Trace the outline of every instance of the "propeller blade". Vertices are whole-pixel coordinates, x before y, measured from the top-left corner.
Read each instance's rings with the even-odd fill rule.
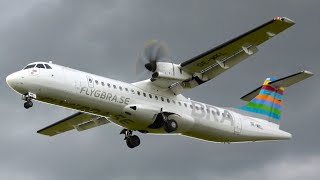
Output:
[[[139,55],[136,61],[136,76],[141,76],[141,74],[146,74],[144,70],[145,67],[149,72],[155,72],[157,69],[157,62],[167,57],[168,57],[168,49],[166,45],[156,40],[150,40],[146,42],[145,41],[144,49],[142,53],[140,54]]]
[[[150,40],[145,43],[144,54],[144,58],[149,62],[145,64],[145,68],[152,72],[155,72],[157,68],[157,62],[162,59],[168,56],[168,49],[166,45],[157,41],[158,40]]]

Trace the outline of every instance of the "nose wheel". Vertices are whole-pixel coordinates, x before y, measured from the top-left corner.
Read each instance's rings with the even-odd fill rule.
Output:
[[[33,104],[32,99],[37,97],[36,96],[36,95],[32,93],[28,92],[27,94],[23,95],[22,96],[22,100],[26,101],[24,104],[24,108],[28,109],[33,106]]]
[[[33,103],[30,99],[28,102],[27,100],[24,104],[24,106],[27,110],[28,109],[33,106]]]
[[[132,135],[132,130],[124,129],[120,132],[120,134],[124,134],[125,136],[126,143],[129,148],[134,148],[140,145],[140,138],[138,136],[134,135]]]

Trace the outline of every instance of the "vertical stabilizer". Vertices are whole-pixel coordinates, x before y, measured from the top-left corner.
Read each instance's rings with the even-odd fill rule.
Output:
[[[243,100],[248,101],[248,103],[240,108],[242,110],[255,114],[259,114],[259,117],[263,117],[265,119],[274,123],[279,124],[281,117],[281,111],[283,103],[283,97],[285,88],[290,86],[303,80],[314,75],[308,71],[303,71],[283,78],[278,79],[274,78],[267,78],[264,82],[262,86],[254,90],[241,98]]]
[[[277,125],[281,117],[281,109],[283,101],[284,87],[275,87],[269,84],[269,83],[278,80],[274,78],[267,78],[264,82],[258,95],[249,102],[244,106],[243,105],[240,109],[254,113],[260,114],[264,116],[269,120],[275,122]]]

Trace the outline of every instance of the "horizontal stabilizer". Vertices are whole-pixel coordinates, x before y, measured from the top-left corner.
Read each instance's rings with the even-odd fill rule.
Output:
[[[283,78],[277,79],[279,80],[272,81],[268,83],[270,85],[278,88],[279,87],[288,87],[303,80],[312,76],[313,74],[312,72],[306,71],[302,71],[300,72]],[[252,91],[244,96],[239,99],[241,99],[245,101],[250,101],[258,95],[262,87],[263,86],[261,86],[256,89]]]

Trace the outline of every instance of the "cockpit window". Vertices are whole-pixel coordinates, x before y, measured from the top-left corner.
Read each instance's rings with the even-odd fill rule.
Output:
[[[44,64],[47,70],[48,69],[52,69],[51,66],[47,65],[49,64]]]
[[[36,65],[34,64],[29,64],[31,65],[27,65],[24,69],[29,69],[34,67]]]
[[[45,70],[45,66],[42,64],[37,64],[36,67],[39,68],[44,68]]]

